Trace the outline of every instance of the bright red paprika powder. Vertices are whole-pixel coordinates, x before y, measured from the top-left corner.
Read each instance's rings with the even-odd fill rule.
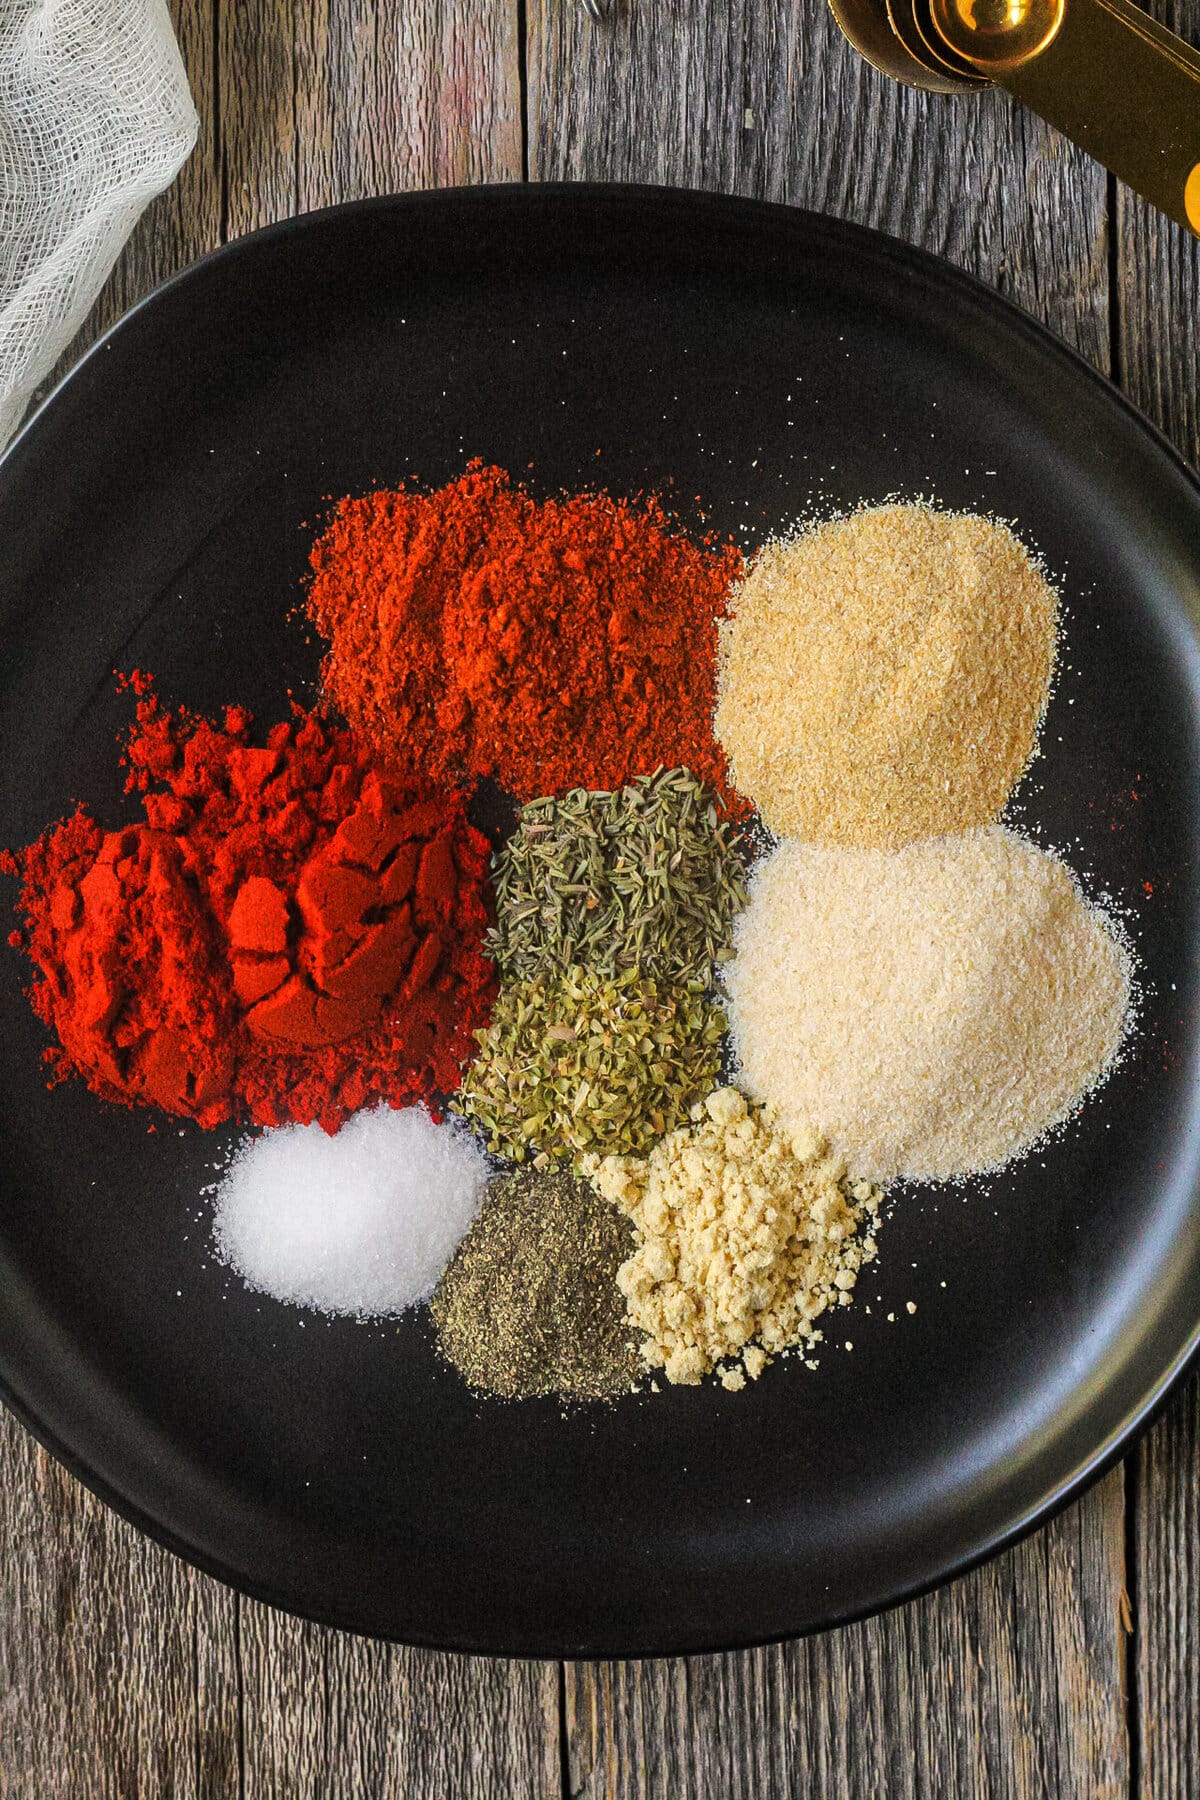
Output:
[[[460,795],[415,790],[372,767],[349,734],[302,713],[253,744],[249,715],[232,707],[220,724],[166,712],[136,677],[140,697],[127,751],[130,789],[143,794],[144,821],[106,833],[82,809],[3,865],[22,877],[23,944],[36,966],[32,1003],[59,1040],[46,1057],[59,1078],[75,1071],[106,1099],[152,1103],[210,1126],[232,1117],[264,1125],[318,1121],[331,1131],[360,1106],[379,1100],[395,1105],[452,1091],[495,994],[494,970],[482,954],[489,846],[468,824]]]
[[[460,479],[433,493],[385,491],[342,501],[311,554],[310,616],[331,644],[324,665],[325,690],[361,738],[386,756],[401,754],[438,783],[490,775],[522,800],[576,786],[609,789],[656,768],[685,765],[729,796],[726,762],[712,731],[716,675],[716,621],[743,563],[733,544],[698,544],[672,528],[656,500],[633,505],[599,493],[538,502],[497,469],[475,464]]]

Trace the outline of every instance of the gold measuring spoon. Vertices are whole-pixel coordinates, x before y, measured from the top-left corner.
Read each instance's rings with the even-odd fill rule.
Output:
[[[985,84],[980,77],[972,77],[970,81],[954,78],[947,70],[944,75],[931,65],[927,54],[920,59],[906,48],[904,42],[894,30],[885,0],[830,0],[831,10],[846,37],[872,65],[905,85],[944,92],[955,92]]]
[[[965,92],[991,82],[1013,94],[1175,220],[1200,236],[1200,54],[1127,0],[829,0],[843,33],[873,65],[906,84],[942,92]]]
[[[903,45],[911,58],[932,74],[936,70],[939,81],[948,82],[952,91],[987,85],[986,80],[975,72],[970,64],[935,37],[929,14],[929,0],[885,0],[888,21],[893,34]]]

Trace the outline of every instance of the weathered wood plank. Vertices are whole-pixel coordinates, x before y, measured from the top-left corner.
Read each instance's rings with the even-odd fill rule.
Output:
[[[907,91],[875,74],[845,45],[821,0],[765,9],[747,0],[619,4],[608,26],[590,24],[578,6],[531,0],[529,87],[530,167],[534,177],[654,181],[719,189],[798,203],[874,225],[941,253],[1004,290],[1105,368],[1109,351],[1106,184],[1104,172],[1000,94],[950,101]],[[1123,1574],[1124,1486],[1120,1471],[1033,1542],[947,1591],[882,1619],[810,1642],[741,1656],[566,1672],[572,1793],[610,1797],[797,1795],[1118,1796],[1127,1782],[1119,1610]]]
[[[231,1800],[239,1794],[234,1595],[166,1554],[101,1506],[7,1417],[0,1428],[0,1794],[11,1800],[128,1800],[145,1795],[164,1800]]]
[[[1139,1800],[1192,1800],[1200,1790],[1200,1381],[1193,1379],[1181,1398],[1143,1442],[1137,1454],[1134,1523],[1136,1619],[1134,1695],[1139,1741]],[[1200,244],[1124,189],[1118,190],[1116,275],[1117,358],[1122,386],[1194,465],[1200,464]],[[1194,43],[1200,42],[1200,21],[1193,6],[1160,3],[1149,10]]]
[[[229,1608],[240,1634],[246,1793],[549,1793],[557,1791],[553,1674],[364,1646],[236,1602],[129,1533],[3,1421],[0,1497],[0,1794],[221,1794],[238,1790],[238,1697],[231,1679]],[[536,175],[669,180],[793,200],[863,219],[939,250],[996,282],[1103,363],[1108,337],[1104,184],[1093,167],[1003,101],[940,102],[885,85],[839,43],[817,0],[786,8],[627,0],[603,36],[566,0],[529,0],[531,165]],[[586,1794],[988,1793],[1116,1793],[1123,1785],[1117,1622],[1123,1509],[1119,1474],[1037,1540],[944,1594],[836,1636],[748,1656],[567,1672],[573,1789]],[[220,236],[307,206],[393,187],[518,176],[521,162],[513,5],[220,1],[221,142],[210,102],[208,132],[181,185],[152,208],[105,296],[108,315]],[[1195,1398],[1151,1439],[1140,1466],[1138,1691],[1144,1719],[1143,1793],[1184,1794],[1196,1766],[1197,1418]],[[1147,383],[1139,398],[1196,450],[1195,254],[1127,211],[1122,217],[1121,359]],[[207,0],[181,0],[181,29],[199,99],[213,83]],[[174,1636],[193,1618],[196,1676],[185,1683]],[[47,1514],[36,1483],[39,1469],[64,1486],[66,1505]],[[1183,352],[1164,358],[1154,346],[1184,322]],[[123,1659],[122,1647],[141,1636],[146,1654]],[[56,1602],[76,1594],[61,1632]]]
[[[1134,1694],[1139,1738],[1139,1800],[1194,1800],[1200,1789],[1200,1381],[1193,1378],[1183,1395],[1141,1445],[1137,1459],[1135,1535],[1136,1665]]]
[[[514,0],[273,0],[221,0],[219,23],[223,154],[229,236],[301,210],[405,188],[521,178],[520,56]],[[393,1649],[321,1630],[261,1607],[244,1604],[239,1612],[246,1792],[264,1800],[328,1800],[363,1794],[547,1797],[558,1792],[558,1685],[555,1671]]]
[[[593,24],[578,4],[530,0],[529,93],[530,172],[534,179],[595,179],[661,182],[777,199],[865,222],[933,250],[999,286],[1104,367],[1108,353],[1107,239],[1104,171],[999,92],[955,99],[918,93],[879,76],[844,41],[823,0],[764,7],[751,0],[617,0],[609,23]]]
[[[218,31],[223,153],[227,190],[229,236],[325,204],[410,188],[521,178],[520,65],[516,0],[279,0],[219,0]]]
[[[399,1649],[297,1622],[266,1607],[242,1603],[240,1640],[244,1695],[246,1793],[256,1800],[359,1800],[359,1796],[459,1797],[482,1800],[555,1800],[560,1793],[557,1671],[554,1664],[510,1663]]]

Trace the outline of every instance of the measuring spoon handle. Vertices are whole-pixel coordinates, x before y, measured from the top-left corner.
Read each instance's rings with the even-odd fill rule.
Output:
[[[997,81],[1180,224],[1200,235],[1200,54],[1125,0],[1067,0],[1062,26],[1043,52],[1010,72],[997,72]]]
[[[1200,54],[1128,0],[930,0],[935,26],[951,45],[984,74],[1043,117],[1177,222],[1200,235]]]

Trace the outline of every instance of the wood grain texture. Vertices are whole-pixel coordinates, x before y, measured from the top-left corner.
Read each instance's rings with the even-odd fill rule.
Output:
[[[1200,1793],[1200,1380],[1193,1378],[1182,1396],[1138,1448],[1135,1461],[1132,1582],[1136,1603],[1134,1697],[1136,1702],[1139,1800],[1195,1800]],[[1116,350],[1121,385],[1194,466],[1200,463],[1200,243],[1124,189],[1117,189]],[[1200,13],[1193,4],[1152,5],[1155,15],[1194,44],[1200,44]]]
[[[217,37],[227,235],[318,206],[401,189],[521,177],[520,55],[516,0],[219,0]],[[245,1793],[266,1800],[339,1800],[361,1795],[456,1795],[537,1800],[558,1793],[558,1686],[555,1670],[397,1650],[338,1635],[247,1603],[238,1609]]]
[[[1139,1755],[1138,1800],[1195,1800],[1200,1793],[1200,1381],[1193,1377],[1183,1396],[1146,1438],[1137,1453],[1134,1592],[1136,1597],[1135,1684]]]
[[[88,1494],[37,1446],[11,1416],[0,1411],[0,1797],[4,1800],[141,1800],[222,1800],[239,1794],[235,1597],[151,1544]],[[83,328],[47,388],[138,298],[220,241],[220,185],[212,49],[212,0],[175,0],[175,23],[201,125],[198,145],[174,186],[148,206]]]
[[[220,1800],[238,1793],[235,1694],[234,1598],[143,1539],[73,1481],[6,1413],[0,1412],[0,1797],[4,1800],[96,1800],[146,1794]],[[198,145],[174,186],[148,206],[90,315],[44,391],[140,296],[220,241],[220,195],[212,73],[211,0],[179,0],[172,10],[201,125]]]
[[[1108,357],[1107,180],[1098,166],[1000,93],[949,99],[905,89],[871,69],[844,40],[823,0],[653,0],[615,0],[609,23],[597,26],[577,4],[530,0],[529,83],[530,174],[536,179],[606,179],[701,187],[790,202],[867,223],[947,256],[1016,299],[1103,367]]]
[[[429,1800],[556,1800],[560,1792],[558,1682],[555,1664],[511,1663],[399,1649],[304,1624],[262,1606],[244,1602],[241,1611],[240,1650],[244,1697],[246,1793],[256,1800],[361,1800],[374,1795]]]
[[[517,0],[277,0],[217,0],[218,77],[228,236],[319,206],[408,188],[518,179],[523,171]]]
[[[1008,293],[1104,368],[1110,353],[1107,185],[1103,170],[998,93],[950,101],[905,90],[877,75],[846,45],[821,0],[766,7],[749,0],[618,1],[608,26],[594,26],[577,6],[532,0],[529,78],[530,171],[535,178],[635,180],[713,188],[797,203],[871,224],[942,254]],[[1033,1542],[944,1592],[884,1618],[817,1640],[737,1657],[566,1670],[571,1793],[614,1800],[687,1800],[691,1796],[976,1796],[1117,1796],[1127,1791],[1129,1763],[1122,1692],[1126,1650],[1119,1622],[1124,1562],[1124,1482],[1119,1471]]]
[[[0,1496],[0,1793],[4,1800],[231,1800],[239,1794],[235,1596],[157,1548],[93,1499],[9,1419],[2,1427],[3,1477]]]
[[[1140,1450],[1133,1487],[1135,1639],[1130,1688],[1136,1748],[1130,1759],[1124,1716],[1124,1489],[1120,1471],[1031,1542],[945,1591],[878,1620],[807,1642],[742,1655],[565,1670],[567,1788],[579,1796],[754,1800],[873,1796],[1118,1796],[1134,1782],[1145,1800],[1200,1794],[1200,1389],[1195,1385]],[[1194,458],[1199,448],[1196,246],[1122,194],[1110,242],[1107,182],[1097,167],[999,95],[954,102],[904,91],[871,72],[843,42],[819,0],[618,0],[608,25],[593,26],[575,0],[527,0],[529,163],[535,177],[666,181],[788,200],[869,222],[942,253],[1003,289],[1105,367],[1113,342],[1129,389]],[[81,1489],[0,1414],[0,1800],[217,1800],[548,1796],[560,1792],[558,1670],[394,1650],[318,1629],[238,1599],[147,1543]],[[147,211],[72,355],[150,286],[223,238],[300,209],[395,188],[520,177],[522,153],[518,0],[174,0],[177,23],[202,121],[201,144],[175,188]]]
[[[581,1800],[804,1800],[811,1795],[841,1800],[964,1800],[968,1797],[1116,1800],[1128,1792],[1128,1757],[1120,1707],[1124,1647],[1118,1613],[1123,1564],[1123,1483],[1118,1470],[1088,1499],[1026,1544],[948,1589],[874,1620],[817,1638],[744,1654],[650,1663],[567,1666],[565,1690],[572,1795]]]

